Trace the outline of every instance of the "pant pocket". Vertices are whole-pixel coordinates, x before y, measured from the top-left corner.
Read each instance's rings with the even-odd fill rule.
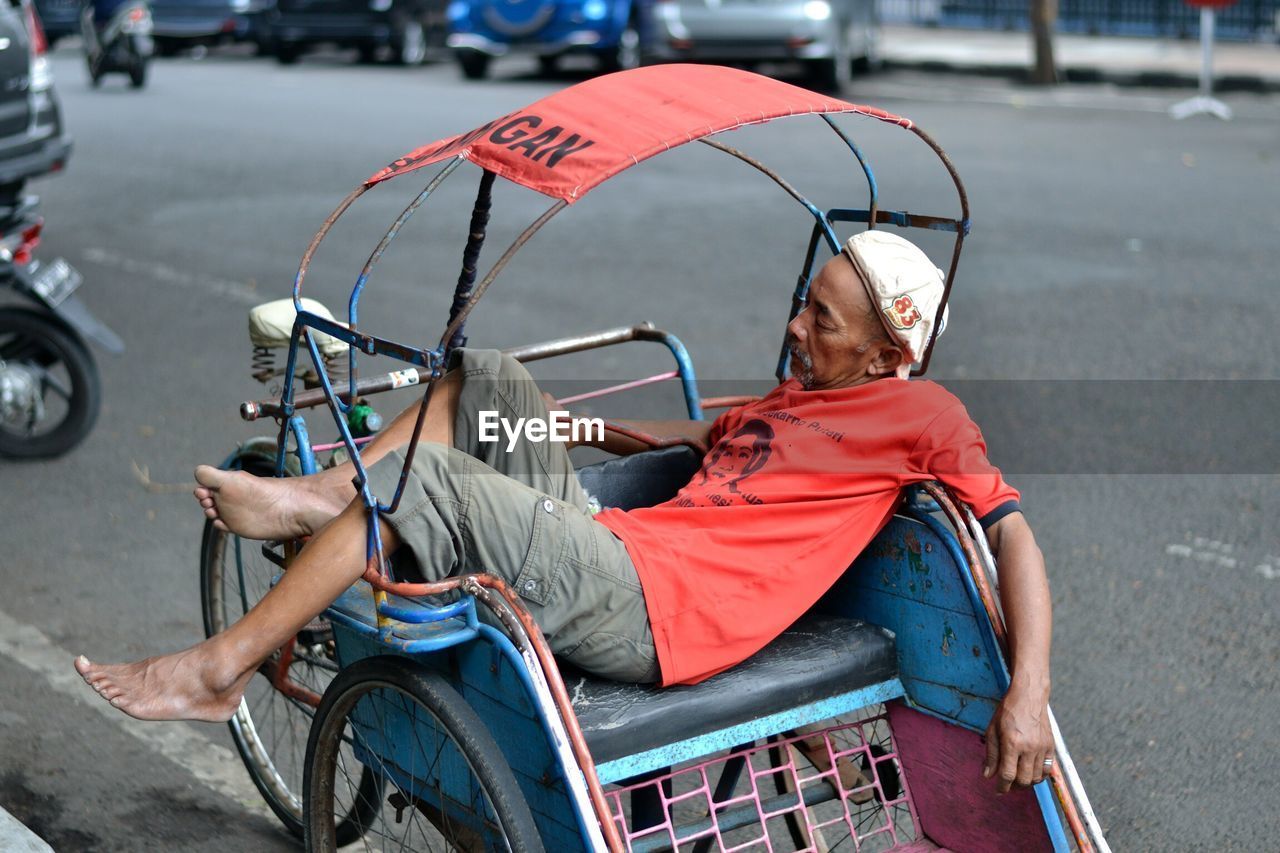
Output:
[[[563,507],[547,496],[537,498],[533,508],[532,530],[529,548],[515,581],[515,590],[522,598],[544,607],[548,606],[554,600],[562,571],[563,563],[564,530]]]

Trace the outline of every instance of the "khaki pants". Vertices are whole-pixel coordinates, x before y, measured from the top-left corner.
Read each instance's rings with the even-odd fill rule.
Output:
[[[490,410],[513,425],[518,418],[547,418],[548,413],[537,386],[520,363],[493,350],[456,351],[450,367],[462,372],[453,448],[424,441],[418,447],[398,512],[386,517],[428,581],[459,573],[486,572],[502,578],[520,595],[557,655],[591,673],[621,681],[654,682],[660,676],[639,577],[622,543],[606,528],[592,519],[563,442],[518,440],[509,452],[507,436],[500,429],[498,442],[480,441],[479,412]],[[369,486],[384,504],[392,498],[405,458],[393,451],[369,469]]]

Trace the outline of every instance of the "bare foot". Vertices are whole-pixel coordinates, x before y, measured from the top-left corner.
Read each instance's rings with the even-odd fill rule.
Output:
[[[224,660],[204,643],[183,651],[132,663],[110,665],[94,664],[82,655],[75,660],[75,668],[89,685],[113,706],[139,720],[189,720],[225,722],[233,716],[238,707],[245,688],[254,671],[239,673],[229,669]]]
[[[277,541],[310,536],[345,508],[351,495],[336,487],[325,477],[287,478],[258,477],[244,471],[226,471],[206,465],[196,467],[195,477],[199,485],[193,493],[218,530],[229,531],[246,538]]]

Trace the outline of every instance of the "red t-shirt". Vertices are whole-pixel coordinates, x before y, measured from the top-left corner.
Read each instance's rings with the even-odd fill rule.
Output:
[[[726,411],[713,425],[702,469],[673,499],[657,506],[626,511],[608,509],[594,516],[624,542],[643,587],[664,685],[698,682],[749,657],[781,633],[817,601],[891,517],[904,486],[934,478],[946,483],[986,521],[1017,508],[1018,494],[987,459],[984,440],[959,400],[940,386],[927,381],[885,378],[849,388],[805,392],[794,379],[783,383],[758,402]]]

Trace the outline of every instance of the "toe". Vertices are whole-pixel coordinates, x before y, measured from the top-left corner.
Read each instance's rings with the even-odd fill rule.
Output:
[[[195,470],[194,475],[196,480],[199,485],[210,490],[216,490],[225,480],[230,473],[208,465],[199,465]]]
[[[78,655],[74,661],[74,665],[77,671],[83,676],[87,678],[90,671],[91,671],[93,664],[83,655]]]

